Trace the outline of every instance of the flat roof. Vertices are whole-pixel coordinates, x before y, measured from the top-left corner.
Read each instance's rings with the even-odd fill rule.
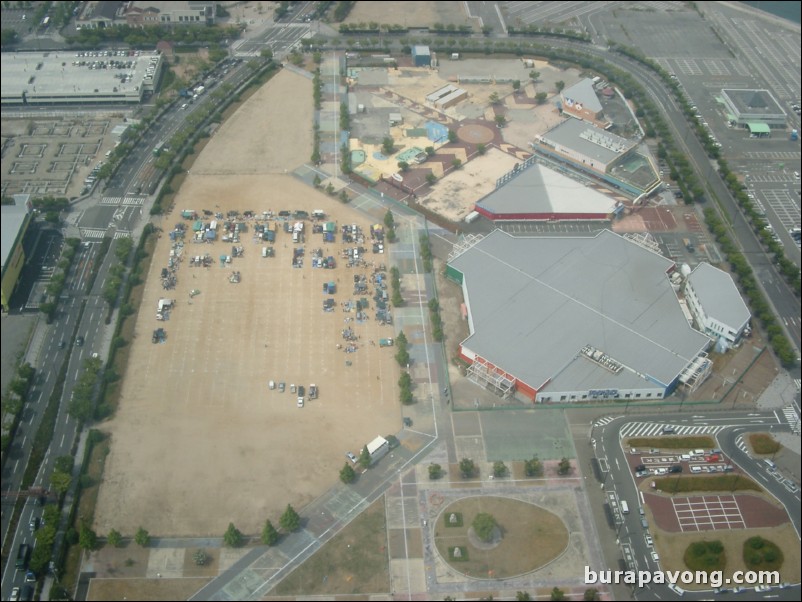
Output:
[[[14,205],[5,205],[0,206],[0,256],[2,259],[2,271],[5,273],[6,266],[20,231],[29,212],[29,208],[27,204],[30,198],[29,194],[18,194],[13,195]]]
[[[627,152],[638,143],[631,141],[606,131],[581,120],[569,116],[565,121],[538,137],[548,144],[563,146],[606,164],[610,163]]]
[[[110,56],[76,56],[80,54],[86,55],[91,53],[62,50],[54,52],[5,52],[0,55],[0,83],[3,103],[22,102],[23,93],[30,103],[86,102],[88,98],[107,101],[136,102],[140,100],[143,86],[150,84],[152,80],[146,80],[152,59],[162,60],[158,52],[141,52],[139,56]],[[124,84],[121,75],[126,79]]]
[[[479,201],[477,205],[494,214],[511,213],[612,213],[616,205],[614,200],[598,191],[587,187],[576,181],[546,166],[535,164],[508,182]]]
[[[412,54],[421,56],[426,55],[431,55],[429,46],[425,45],[416,45],[412,47]]]
[[[737,110],[741,117],[748,116],[756,116],[761,115],[769,117],[786,117],[785,112],[773,96],[770,91],[763,89],[722,89],[722,94],[729,100],[731,105]]]
[[[500,230],[496,230],[451,261],[449,265],[462,273],[472,333],[462,342],[463,346],[537,389],[556,390],[552,384],[563,374],[575,374],[585,388],[607,388],[613,372],[590,370],[583,363],[597,364],[580,353],[588,344],[625,367],[612,380],[621,388],[635,382],[640,386],[669,386],[688,364],[709,346],[710,339],[689,325],[667,275],[673,262],[606,229],[592,237],[514,237]]]
[[[562,95],[566,105],[570,107],[579,104],[584,108],[596,113],[601,112],[603,108],[595,91],[593,81],[587,78],[578,82],[572,86],[563,90]]]
[[[751,318],[751,314],[730,274],[719,269],[703,261],[688,275],[688,281],[707,315],[726,325],[737,329],[744,325]]]

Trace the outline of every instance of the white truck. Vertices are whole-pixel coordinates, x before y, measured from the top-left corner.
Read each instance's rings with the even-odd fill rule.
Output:
[[[473,211],[471,212],[465,216],[464,221],[466,223],[471,223],[473,222],[480,217],[480,215],[477,211]]]

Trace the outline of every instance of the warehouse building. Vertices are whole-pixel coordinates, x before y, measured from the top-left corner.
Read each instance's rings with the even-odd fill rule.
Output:
[[[638,141],[624,138],[576,118],[569,117],[543,134],[537,135],[531,146],[536,152],[566,164],[635,197],[652,194],[662,183],[651,160],[646,156],[637,152]]]
[[[760,124],[772,128],[785,128],[787,115],[773,96],[768,90],[752,89],[722,89],[722,98],[728,112],[728,119],[735,122],[738,127],[748,128],[753,131],[760,131]]]
[[[497,229],[478,242],[455,248],[447,267],[447,276],[462,286],[470,334],[459,346],[459,354],[469,365],[469,378],[503,397],[514,395],[537,402],[579,402],[599,399],[660,400],[682,385],[699,385],[712,367],[705,354],[711,340],[688,323],[668,276],[676,267],[672,261],[607,229],[592,237],[515,237]]]
[[[611,219],[617,207],[616,201],[595,189],[586,186],[553,169],[535,163],[476,203],[475,210],[486,218],[494,221],[499,220],[607,220]]]
[[[699,330],[722,343],[725,348],[737,344],[748,330],[751,314],[730,274],[719,269],[703,261],[688,276],[685,286],[685,299]]]
[[[13,204],[3,204],[0,208],[2,215],[0,241],[0,254],[2,258],[2,278],[0,288],[0,295],[2,299],[2,311],[9,312],[9,302],[17,285],[26,258],[23,246],[23,241],[33,215],[30,194],[15,194],[13,198]]]
[[[431,66],[431,59],[432,61],[431,52],[429,46],[421,45],[412,46],[411,53],[413,61],[413,65],[417,67]]]
[[[124,104],[139,103],[145,94],[153,91],[158,84],[163,67],[162,57],[158,52],[124,51],[59,51],[55,52],[24,52],[4,53],[0,55],[2,91],[1,101],[3,106],[20,105],[36,106],[47,105]]]

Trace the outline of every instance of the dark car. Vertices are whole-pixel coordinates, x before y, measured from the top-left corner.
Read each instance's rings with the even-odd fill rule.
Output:
[[[82,347],[84,344],[85,340],[83,336],[80,335],[76,337],[75,344],[78,347]]]
[[[674,465],[670,467],[669,472],[672,473],[680,473],[684,470],[683,469],[681,465]]]
[[[645,471],[646,470],[646,466],[643,464],[640,464],[636,465],[634,470],[637,472]]]
[[[675,431],[674,427],[670,426],[664,426],[662,430],[663,435],[664,434],[673,434],[676,432]]]
[[[411,427],[413,423],[412,424],[412,419],[408,417],[404,417],[403,420],[403,425],[406,427]]]

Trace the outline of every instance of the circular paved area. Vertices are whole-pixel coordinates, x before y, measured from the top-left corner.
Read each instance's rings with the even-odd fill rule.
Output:
[[[471,144],[486,144],[494,140],[494,133],[491,128],[483,125],[475,124],[468,124],[457,129],[457,137],[462,141]]]

